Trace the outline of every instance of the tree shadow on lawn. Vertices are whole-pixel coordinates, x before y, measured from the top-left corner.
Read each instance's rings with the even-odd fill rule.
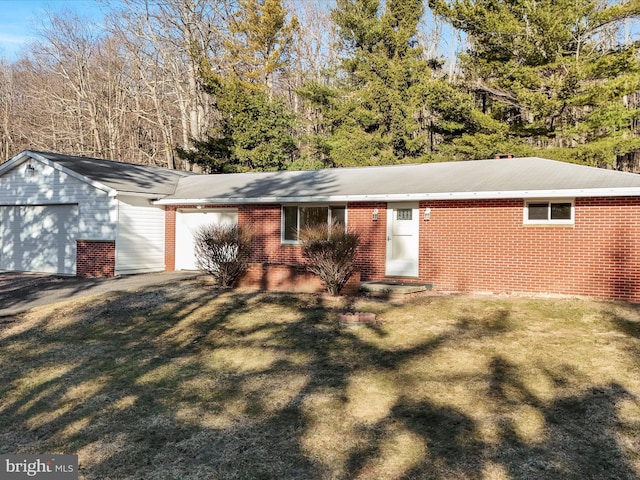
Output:
[[[624,304],[621,308],[621,304],[614,304],[608,313],[608,317],[614,326],[624,337],[626,349],[640,368],[640,304]]]
[[[497,465],[505,478],[602,478],[638,478],[616,443],[616,403],[631,396],[618,385],[595,387],[581,395],[544,402],[528,391],[516,367],[497,355],[492,358],[486,377],[487,393],[476,401],[489,403],[495,411],[499,434],[493,443],[484,438],[478,420],[457,407],[412,395],[412,381],[403,386],[403,371],[408,362],[428,362],[444,348],[464,348],[469,341],[488,341],[508,330],[509,312],[503,309],[477,320],[467,315],[420,342],[388,348],[374,340],[386,336],[383,332],[340,328],[337,321],[338,306],[323,306],[314,297],[177,290],[167,286],[142,293],[113,295],[88,303],[78,311],[60,311],[57,326],[43,318],[0,336],[0,352],[6,352],[0,395],[0,453],[79,453],[81,478],[276,478],[289,479],[338,478],[483,478],[488,465]],[[544,440],[533,442],[522,438],[511,413],[522,406],[534,409],[544,418]],[[368,371],[376,379],[364,383],[363,391],[372,402],[354,412],[354,387]],[[380,311],[392,312],[395,307],[386,305]]]
[[[450,479],[502,478],[517,479],[599,479],[610,478],[634,480],[640,478],[618,444],[616,433],[625,429],[617,416],[620,400],[636,399],[620,385],[614,384],[602,387],[593,387],[582,395],[559,398],[548,404],[538,399],[523,386],[515,367],[497,356],[491,363],[488,398],[493,399],[498,433],[496,441],[490,442],[482,439],[480,424],[470,416],[455,408],[426,401],[417,401],[403,398],[394,406],[390,414],[375,426],[372,438],[384,438],[383,432],[388,432],[391,425],[398,431],[398,425],[416,435],[428,450],[419,461],[394,478],[413,479],[445,478]],[[351,455],[349,474],[344,478],[379,478],[375,469],[368,465],[385,456],[383,442],[372,440],[366,448]],[[513,411],[525,407],[539,414],[543,432],[537,440],[523,438],[519,418],[514,418]]]
[[[635,347],[640,347],[640,303],[635,305],[627,305],[626,309],[610,312],[609,317],[617,329],[631,341]]]
[[[504,466],[510,478],[565,479],[609,478],[634,479],[638,477],[619,445],[615,434],[624,428],[618,418],[618,408],[622,400],[637,400],[620,385],[614,383],[604,386],[594,386],[580,395],[557,397],[551,402],[541,400],[525,386],[520,377],[517,366],[510,363],[503,358],[495,357],[490,366],[492,372],[489,391],[500,414],[497,422],[502,441],[494,451],[493,461]],[[545,441],[526,442],[521,432],[527,416],[533,417],[529,419],[539,431],[537,436]],[[519,418],[514,416],[510,412],[525,407]],[[556,371],[553,375],[555,382],[563,375]],[[571,369],[566,369],[565,375],[572,375]],[[571,382],[569,378],[560,383]]]

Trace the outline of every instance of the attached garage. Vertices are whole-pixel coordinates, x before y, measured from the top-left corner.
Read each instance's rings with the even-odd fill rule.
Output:
[[[116,240],[115,265],[115,274],[141,273],[164,270],[164,255],[165,211],[159,208],[150,208],[149,200],[145,198],[126,196],[120,196],[118,200],[118,224]]]
[[[176,226],[175,267],[176,270],[197,270],[194,250],[195,246],[194,235],[197,230],[202,226],[214,223],[217,224],[237,224],[238,214],[237,209],[179,209],[176,213]]]
[[[74,275],[76,266],[76,238],[78,227],[78,205],[34,205],[0,206],[0,270],[27,271]]]
[[[163,168],[45,152],[25,151],[0,166],[0,270],[53,273],[66,275],[104,276],[165,270],[165,215],[162,207],[155,206],[152,202],[173,192],[178,179],[193,174]]]

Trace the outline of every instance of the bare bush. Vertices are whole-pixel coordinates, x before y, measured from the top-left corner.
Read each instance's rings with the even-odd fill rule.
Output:
[[[336,223],[303,227],[299,232],[299,239],[301,244],[303,256],[308,260],[307,269],[320,277],[330,294],[338,295],[351,276],[355,266],[356,251],[361,237],[356,232],[346,230],[344,225]]]
[[[212,276],[219,285],[224,288],[231,287],[240,276],[247,268],[251,253],[251,244],[254,236],[249,229],[235,224],[210,224],[200,227],[195,234],[195,252],[197,268]]]

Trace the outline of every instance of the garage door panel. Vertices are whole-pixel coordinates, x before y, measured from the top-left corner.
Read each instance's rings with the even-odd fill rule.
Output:
[[[214,223],[221,224],[237,224],[237,210],[229,209],[224,210],[182,210],[178,211],[176,221],[176,249],[175,254],[176,266],[176,270],[197,270],[194,251],[195,247],[194,234],[201,226]]]
[[[165,270],[165,211],[160,208],[150,206],[147,199],[134,197],[121,197],[119,200],[118,227],[116,239],[116,255],[115,264],[116,274],[126,274]]]
[[[27,271],[66,274],[75,274],[76,238],[78,219],[78,205],[47,205],[43,206],[10,206],[0,207],[0,270]]]

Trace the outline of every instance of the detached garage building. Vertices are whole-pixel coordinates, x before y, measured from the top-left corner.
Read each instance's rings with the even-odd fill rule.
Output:
[[[34,151],[25,151],[0,166],[0,270],[49,273],[84,276],[105,276],[165,270],[165,214],[162,207],[154,206],[151,202],[173,193],[179,179],[193,174],[188,172],[89,158]]]

